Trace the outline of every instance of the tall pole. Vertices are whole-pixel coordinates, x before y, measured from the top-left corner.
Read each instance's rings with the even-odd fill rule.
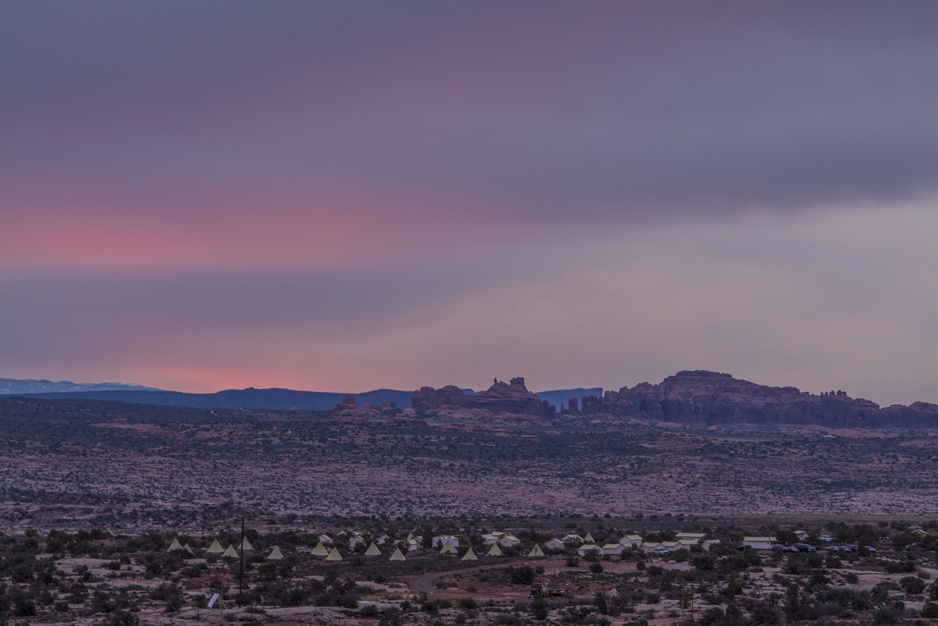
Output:
[[[239,607],[243,606],[243,585],[244,563],[244,518],[242,515],[241,530],[240,557],[239,588],[239,594],[238,599]]]

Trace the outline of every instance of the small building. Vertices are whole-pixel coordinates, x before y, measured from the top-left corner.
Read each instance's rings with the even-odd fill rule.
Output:
[[[563,551],[566,547],[563,541],[555,538],[545,542],[545,549],[551,551]]]
[[[459,541],[457,537],[450,535],[446,536],[436,536],[432,537],[431,547],[435,549],[438,548],[442,548],[446,544],[451,544],[453,548],[459,548]]]
[[[752,549],[759,550],[773,550],[773,544],[777,544],[778,540],[773,536],[748,536],[743,538],[742,545],[747,546]]]
[[[705,533],[678,532],[676,536],[677,541],[683,546],[688,548],[700,545],[706,536]]]
[[[602,546],[602,554],[609,556],[621,556],[626,548],[620,543],[608,543]]]
[[[578,549],[577,554],[580,556],[586,556],[592,554],[600,555],[603,553],[601,547],[597,545],[593,544],[584,544]]]

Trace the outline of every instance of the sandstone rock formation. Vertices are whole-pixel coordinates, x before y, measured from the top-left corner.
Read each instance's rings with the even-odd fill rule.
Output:
[[[632,388],[623,387],[617,392],[605,391],[601,411],[614,416],[693,424],[704,426],[739,423],[766,424],[814,425],[833,428],[938,427],[938,405],[917,402],[909,407],[898,405],[882,409],[872,401],[852,398],[840,390],[813,395],[793,387],[769,387],[734,378],[728,374],[700,371],[683,371],[664,379],[661,384],[642,383]]]
[[[527,390],[524,379],[520,377],[510,379],[509,384],[496,380],[486,391],[467,393],[452,385],[437,389],[424,387],[414,392],[412,399],[412,405],[419,415],[432,409],[451,408],[460,408],[481,410],[493,413],[503,413],[548,417],[554,414],[554,408]]]

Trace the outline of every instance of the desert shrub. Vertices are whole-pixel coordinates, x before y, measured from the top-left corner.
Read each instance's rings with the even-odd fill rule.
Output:
[[[536,574],[533,568],[529,566],[516,567],[518,568],[510,567],[507,570],[511,584],[522,585],[528,585],[534,582]]]
[[[894,605],[886,605],[875,610],[872,615],[873,623],[878,625],[883,624],[889,625],[898,623],[901,617],[902,611],[900,608]]]
[[[926,584],[922,579],[915,576],[907,576],[900,579],[899,583],[902,588],[907,594],[914,595],[920,594],[924,591]]]
[[[709,571],[715,569],[715,559],[710,554],[704,553],[694,554],[691,558],[691,562],[696,569],[704,571]]]
[[[104,622],[101,622],[102,626],[138,626],[140,622],[138,617],[133,613],[122,609],[118,609],[111,614]]]
[[[887,572],[892,573],[910,573],[915,571],[916,567],[914,561],[910,558],[897,562],[891,561],[887,561],[884,565]]]

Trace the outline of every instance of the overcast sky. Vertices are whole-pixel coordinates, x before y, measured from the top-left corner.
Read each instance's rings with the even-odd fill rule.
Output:
[[[589,385],[616,389],[690,369],[710,369],[765,384],[843,391],[884,404],[938,400],[938,1],[796,2],[460,2],[168,1],[154,2],[1,0],[0,25],[0,377],[132,382],[186,391],[275,386],[335,392],[454,384],[483,389],[495,377],[525,376],[532,390]]]

